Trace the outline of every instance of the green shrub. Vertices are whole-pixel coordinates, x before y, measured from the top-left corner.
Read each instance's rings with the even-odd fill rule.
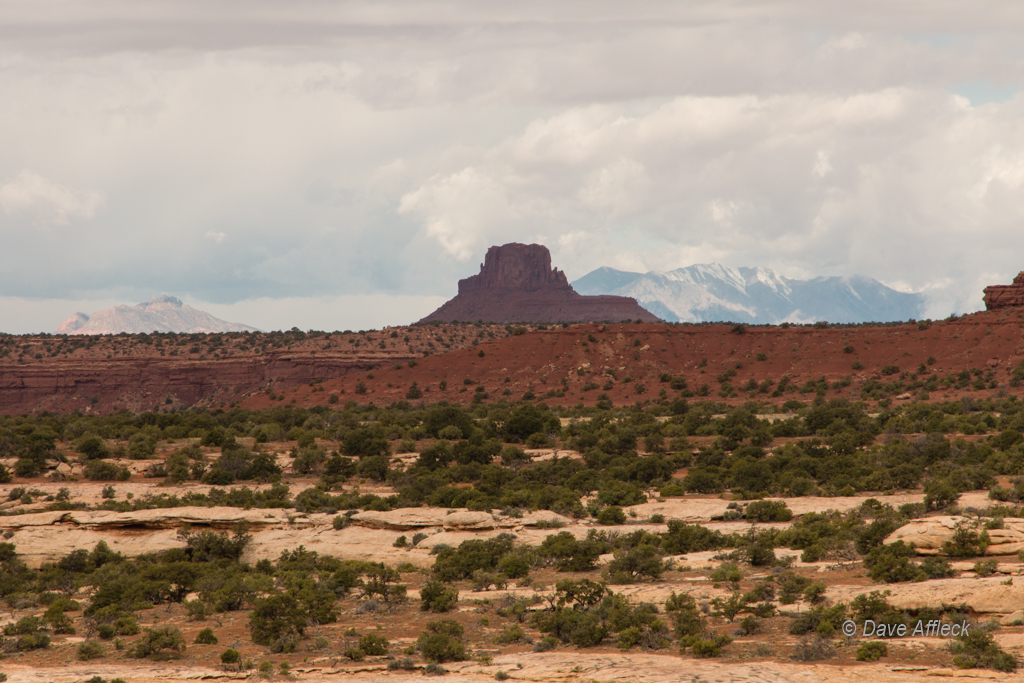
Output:
[[[82,437],[75,441],[75,446],[79,453],[81,453],[84,459],[88,460],[97,459],[108,457],[110,453],[102,438],[93,434],[89,434]]]
[[[86,661],[102,657],[104,655],[105,649],[99,641],[88,639],[79,644],[76,650],[76,655],[79,660]]]
[[[365,634],[360,638],[359,649],[369,656],[382,656],[387,654],[390,644],[386,637],[381,635],[369,634]]]
[[[427,661],[435,663],[462,661],[466,660],[466,650],[463,642],[464,628],[457,622],[450,619],[445,619],[440,621],[427,623],[427,630],[421,633],[417,641],[417,647]]]
[[[948,556],[958,558],[968,558],[983,555],[990,542],[987,532],[983,530],[980,533],[969,526],[967,522],[962,522],[957,524],[951,540],[944,543],[941,548],[942,552]]]
[[[860,644],[856,652],[856,660],[861,661],[872,662],[888,656],[888,648],[886,643],[879,641],[871,641]]]
[[[441,581],[448,582],[470,578],[476,571],[493,572],[503,556],[512,551],[512,541],[508,538],[500,536],[492,539],[463,541],[457,549],[445,548],[439,551],[433,569],[434,576]]]
[[[891,583],[921,580],[924,575],[920,568],[909,560],[917,555],[913,544],[905,544],[902,540],[891,544],[878,546],[871,550],[864,560],[864,564],[869,570],[869,574],[873,581]]]
[[[1005,672],[1015,671],[1019,665],[1017,658],[1001,649],[990,632],[979,625],[971,623],[966,636],[961,635],[954,638],[950,644],[950,652],[954,655],[953,662],[960,669],[977,668],[989,668]]]
[[[608,542],[600,539],[591,532],[585,540],[579,541],[570,532],[560,532],[556,534],[547,536],[537,550],[537,554],[542,558],[546,558],[554,561],[556,568],[560,571],[582,572],[594,569],[601,554],[613,550]]]
[[[424,585],[420,590],[421,602],[421,610],[438,613],[447,612],[457,606],[459,593],[457,588],[446,586],[442,581],[433,580]]]
[[[791,635],[801,635],[816,633],[820,635],[831,634],[839,629],[846,616],[846,606],[840,603],[830,607],[815,607],[797,617],[791,625],[790,630]]]
[[[698,606],[693,597],[686,593],[677,595],[674,591],[665,602],[665,611],[671,616],[677,637],[683,639],[695,637],[704,631],[704,619]]]
[[[600,511],[597,516],[598,523],[604,525],[621,525],[626,523],[626,516],[621,507],[615,506],[608,506]]]
[[[688,643],[693,656],[701,658],[712,658],[720,656],[722,647],[732,642],[732,638],[725,635],[716,635],[709,638],[697,638]],[[682,647],[685,648],[685,642]]]
[[[197,635],[194,642],[198,644],[203,644],[214,645],[218,643],[218,639],[211,628],[203,628]]]
[[[608,564],[608,575],[611,583],[622,584],[632,583],[643,580],[655,580],[661,577],[664,571],[664,563],[654,546],[646,544],[627,549],[619,549],[614,552],[614,559]]]
[[[283,594],[273,594],[256,600],[250,614],[249,625],[252,641],[258,644],[269,646],[284,638],[303,634],[306,626],[306,612],[294,596]]]
[[[86,465],[84,469],[84,474],[86,478],[92,481],[125,481],[129,479],[131,475],[129,469],[119,467],[113,463],[102,460],[90,460]]]
[[[517,624],[513,624],[505,629],[503,632],[494,638],[495,644],[507,645],[530,641],[523,629]]]
[[[722,582],[737,583],[742,580],[742,575],[738,567],[735,563],[725,562],[714,569],[710,574],[711,581]]]
[[[792,520],[793,515],[784,501],[774,500],[758,500],[747,505],[744,511],[744,516],[748,521],[765,523],[772,522],[786,522]]]
[[[180,658],[186,648],[184,636],[177,628],[166,626],[146,629],[144,635],[136,644],[130,655],[137,658],[149,658],[161,660]]]
[[[240,662],[240,655],[238,651],[234,649],[228,649],[220,655],[220,659],[223,664],[236,664]]]

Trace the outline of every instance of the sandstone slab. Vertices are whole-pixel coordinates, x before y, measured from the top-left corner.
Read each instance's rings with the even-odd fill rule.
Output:
[[[940,555],[943,544],[951,541],[958,524],[973,524],[975,520],[957,516],[938,516],[914,520],[889,535],[884,542],[890,544],[900,540],[906,543],[914,543],[918,553],[922,555]],[[1004,528],[987,530],[990,541],[984,555],[1015,555],[1024,549],[1024,519],[1004,519]]]

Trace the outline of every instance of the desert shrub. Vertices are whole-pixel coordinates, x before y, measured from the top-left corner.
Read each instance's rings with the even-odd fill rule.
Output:
[[[1017,658],[1013,655],[1002,650],[995,641],[990,631],[977,624],[971,624],[966,635],[957,636],[949,645],[949,650],[954,655],[953,662],[960,669],[977,668],[989,668],[1005,672],[1015,671],[1019,665]]]
[[[841,603],[830,607],[815,607],[798,616],[791,625],[790,630],[791,635],[803,635],[816,632],[823,637],[828,637],[838,630],[846,616],[846,607]]]
[[[505,629],[505,630],[493,639],[496,644],[507,645],[519,643],[528,643],[530,640],[523,629],[517,624],[513,624]]]
[[[435,663],[462,661],[466,660],[466,652],[463,640],[464,634],[464,628],[457,622],[449,618],[434,622],[429,622],[425,631],[420,634],[417,641],[417,647],[427,661]]]
[[[671,617],[677,636],[681,639],[692,638],[701,634],[704,629],[704,621],[699,608],[692,596],[686,593],[677,595],[674,591],[665,602],[665,610]]]
[[[375,430],[369,427],[352,429],[342,437],[340,450],[344,455],[357,456],[361,458],[385,455],[390,455],[390,449],[388,441],[385,437],[378,435]]]
[[[102,460],[90,460],[86,465],[84,469],[84,474],[86,478],[92,481],[127,481],[130,477],[130,471],[126,468],[119,467],[113,463]]]
[[[79,660],[86,661],[102,657],[104,655],[105,649],[101,643],[95,640],[88,639],[80,643],[76,650],[76,655]]]
[[[753,635],[757,633],[761,630],[761,623],[757,616],[750,614],[743,618],[740,623],[740,628],[744,635]]]
[[[154,456],[156,449],[156,439],[152,436],[145,433],[139,432],[130,436],[128,447],[128,455],[131,459],[138,460],[142,460],[150,458]]]
[[[211,628],[203,628],[197,635],[194,642],[198,644],[203,644],[214,645],[218,643],[218,639]]]
[[[869,570],[869,574],[873,581],[891,583],[921,580],[923,573],[918,566],[909,559],[917,555],[913,544],[905,544],[902,540],[888,545],[880,545],[871,550],[865,558],[864,563]]]
[[[817,636],[817,637],[801,639],[794,648],[792,656],[794,660],[803,662],[830,659],[835,657],[835,648],[827,638]]]
[[[600,511],[597,516],[598,523],[604,525],[621,525],[626,523],[626,516],[621,507],[612,505],[605,508]]]
[[[610,544],[598,538],[596,534],[590,532],[585,540],[579,541],[570,532],[561,532],[557,534],[547,536],[537,550],[537,554],[542,558],[551,559],[559,571],[571,571],[576,572],[593,570],[600,555],[611,550]]]
[[[313,445],[294,451],[293,460],[291,466],[293,471],[299,474],[306,475],[313,473],[319,470],[327,460],[327,456],[325,452],[317,446]]]
[[[661,550],[667,554],[685,554],[720,549],[729,546],[729,540],[721,533],[704,527],[700,525],[690,525],[678,520],[669,520],[667,532],[662,535]]]
[[[222,664],[238,664],[240,661],[240,655],[238,651],[234,649],[228,649],[221,654],[220,657]]]
[[[857,537],[855,545],[857,552],[863,555],[868,554],[872,549],[881,545],[883,540],[898,528],[898,524],[887,518],[880,518],[872,521]]]
[[[381,635],[369,634],[365,634],[360,638],[359,649],[369,656],[382,656],[387,654],[390,644],[387,638]]]
[[[232,561],[237,561],[248,544],[251,540],[251,536],[243,532],[245,530],[241,528],[230,536],[225,532],[218,533],[210,530],[204,530],[199,532],[179,531],[178,538],[186,542],[186,552],[192,562],[208,562],[220,559]]]
[[[549,609],[534,613],[531,623],[542,632],[579,647],[592,647],[600,645],[609,635],[626,633],[622,638],[621,645],[628,646],[639,644],[652,650],[666,645],[667,626],[658,618],[656,609],[650,604],[641,604],[634,607],[621,595],[611,594],[604,585],[586,579],[557,581],[553,604]],[[631,628],[638,630],[626,632]]]
[[[459,592],[456,588],[447,586],[440,581],[435,580],[429,582],[422,587],[420,591],[421,599],[421,610],[439,613],[448,612],[457,605]]]
[[[763,523],[772,522],[786,522],[791,520],[793,516],[791,512],[784,501],[772,500],[758,500],[747,505],[744,511],[745,518],[749,521],[754,521]]]
[[[874,662],[884,657],[888,656],[888,647],[886,643],[879,641],[871,641],[860,644],[856,652],[856,659],[859,661]]]
[[[633,583],[640,580],[655,580],[661,577],[664,570],[664,563],[654,546],[645,544],[628,549],[619,549],[614,552],[614,557],[608,566],[608,575],[611,583],[622,584]]]
[[[179,629],[167,626],[146,629],[144,635],[136,644],[130,655],[137,658],[149,658],[162,660],[180,658],[186,647],[184,637]]]
[[[942,552],[948,556],[958,558],[968,558],[983,555],[990,542],[987,532],[983,530],[979,532],[970,527],[968,523],[963,521],[957,524],[951,540],[944,543],[941,548]]]
[[[411,671],[416,669],[415,663],[411,658],[405,657],[407,658],[395,659],[390,661],[387,666],[387,670],[392,671]]]
[[[93,434],[88,434],[75,441],[76,450],[87,460],[98,459],[108,457],[110,453],[102,438]]]
[[[934,510],[942,510],[954,504],[959,498],[959,492],[948,481],[942,480],[932,480],[927,483],[924,488],[925,495],[924,502],[927,509]]]
[[[437,558],[432,571],[438,580],[448,582],[470,578],[476,571],[493,572],[503,556],[513,550],[511,539],[500,536],[492,539],[463,541],[457,549],[446,548],[437,553]]]
[[[285,594],[273,594],[255,600],[252,612],[250,614],[249,625],[252,641],[258,644],[269,646],[283,638],[303,635],[306,625],[306,612],[293,596]]]
[[[365,578],[362,585],[362,591],[364,595],[371,598],[375,596],[381,599],[388,607],[406,600],[407,586],[397,583],[401,577],[399,570],[385,566],[381,563],[367,563],[363,571]]]
[[[681,644],[681,649],[685,649],[688,645],[693,656],[701,658],[711,658],[718,657],[721,653],[721,648],[733,641],[731,637],[724,635],[714,635],[707,638],[700,637],[696,638],[689,642]]]
[[[742,575],[737,565],[731,562],[724,562],[709,573],[712,581],[721,582],[737,583],[742,580]]]
[[[928,557],[919,564],[918,567],[922,573],[925,579],[931,579],[948,578],[952,577],[955,573],[951,565],[947,560],[937,557]]]

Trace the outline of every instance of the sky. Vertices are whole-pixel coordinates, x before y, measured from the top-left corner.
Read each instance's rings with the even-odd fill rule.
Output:
[[[0,10],[0,332],[52,331],[67,316],[169,294],[223,318],[267,329],[359,329],[414,322],[457,292],[457,280],[477,272],[487,247],[512,241],[544,243],[571,281],[602,265],[634,271],[667,270],[699,263],[771,267],[789,277],[863,275],[926,297],[929,318],[978,310],[984,285],[1009,282],[1024,266],[1024,3],[934,0],[606,2],[599,0],[544,2],[245,0],[4,0]]]

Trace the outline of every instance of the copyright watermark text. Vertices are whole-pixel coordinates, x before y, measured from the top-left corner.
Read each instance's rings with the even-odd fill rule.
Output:
[[[942,623],[938,620],[918,620],[912,629],[906,624],[883,624],[869,619],[864,621],[860,636],[867,637],[887,638],[913,636],[932,637],[956,637],[969,635],[970,623],[957,624]],[[841,627],[844,635],[851,637],[858,635],[858,626],[853,620],[846,620]]]

